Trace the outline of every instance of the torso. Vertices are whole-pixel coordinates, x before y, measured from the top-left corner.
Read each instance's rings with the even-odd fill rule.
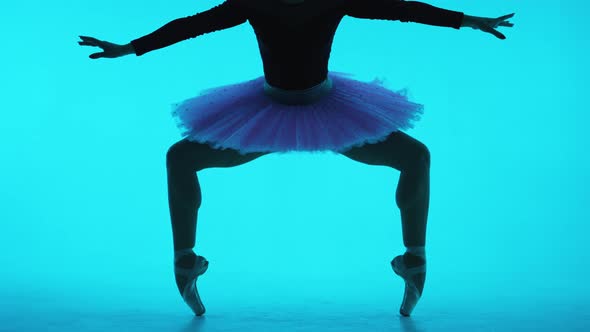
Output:
[[[338,0],[312,1],[302,1],[296,5],[284,3],[285,0],[244,0],[249,12],[249,21],[255,32],[259,45],[264,67],[265,75],[270,85],[285,89],[306,89],[319,83],[326,78],[328,70],[328,62],[334,35],[338,25],[344,15],[337,8]]]

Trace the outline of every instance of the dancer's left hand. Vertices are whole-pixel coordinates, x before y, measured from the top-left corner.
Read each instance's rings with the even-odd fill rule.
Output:
[[[504,35],[495,29],[500,26],[508,27],[512,27],[515,25],[507,21],[508,19],[514,17],[515,13],[510,14],[506,15],[496,18],[492,18],[480,17],[468,16],[468,22],[466,25],[471,27],[474,29],[478,29],[491,34],[495,36],[500,39],[506,39],[505,35]]]

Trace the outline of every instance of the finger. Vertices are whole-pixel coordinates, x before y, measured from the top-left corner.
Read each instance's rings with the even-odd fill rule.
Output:
[[[485,27],[481,27],[481,30],[492,34],[498,38],[501,39],[505,39],[506,37],[498,31],[494,29],[484,26]]]
[[[503,34],[498,31],[494,29],[492,29],[491,32],[493,34],[498,38],[501,39],[506,39],[506,38]]]
[[[90,55],[89,57],[92,59],[96,59],[101,57],[105,54],[102,52],[98,53],[95,53]]]
[[[94,39],[95,41],[95,38],[89,36],[85,36],[79,35],[80,38],[84,40],[92,40]]]
[[[516,14],[514,13],[506,15],[505,15],[498,18],[498,20],[505,20],[514,16]]]
[[[81,36],[82,41],[78,41],[81,45],[85,45],[94,46],[97,44],[96,42],[91,40],[92,39],[84,38]]]
[[[489,25],[493,28],[496,28],[500,26],[507,27],[512,27],[515,25],[509,22],[497,22],[497,23],[493,25]]]
[[[99,42],[101,41],[97,39],[92,37],[86,36],[79,36],[82,40],[92,42]]]

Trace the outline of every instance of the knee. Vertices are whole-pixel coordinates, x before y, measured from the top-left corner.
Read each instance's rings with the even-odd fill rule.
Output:
[[[419,148],[418,150],[418,154],[417,163],[421,166],[425,167],[430,168],[431,159],[431,155],[429,150],[427,146],[421,143]]]
[[[412,171],[424,169],[429,169],[431,161],[431,155],[429,150],[427,146],[422,143],[418,143],[414,149],[414,153],[408,159],[406,165],[406,171]]]
[[[166,154],[166,165],[169,170],[172,167],[177,167],[186,163],[185,159],[186,153],[185,149],[182,148],[182,144],[178,143],[176,143],[169,147],[169,148]]]

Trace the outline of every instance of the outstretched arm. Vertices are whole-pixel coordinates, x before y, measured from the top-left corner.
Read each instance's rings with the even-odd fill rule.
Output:
[[[244,11],[239,8],[235,0],[227,0],[221,4],[206,11],[190,16],[173,20],[155,31],[149,34],[133,40],[129,44],[125,45],[127,52],[133,52],[138,56],[153,50],[159,49],[187,39],[194,38],[200,35],[236,26],[247,21],[247,18],[243,15]]]
[[[393,0],[344,0],[345,4],[345,14],[357,18],[397,20],[404,22],[415,22],[430,25],[455,28],[468,27],[490,33],[500,39],[507,39],[503,34],[494,29],[499,26],[512,27],[514,25],[506,20],[514,16],[514,13],[495,18],[478,17],[466,15],[462,12],[449,10],[437,7],[421,2],[415,1]]]
[[[440,8],[421,2],[415,1],[393,0],[345,0],[345,14],[352,17],[359,18],[374,19],[397,20],[404,22],[413,22],[436,26],[449,27],[459,29],[463,24],[464,13]]]

